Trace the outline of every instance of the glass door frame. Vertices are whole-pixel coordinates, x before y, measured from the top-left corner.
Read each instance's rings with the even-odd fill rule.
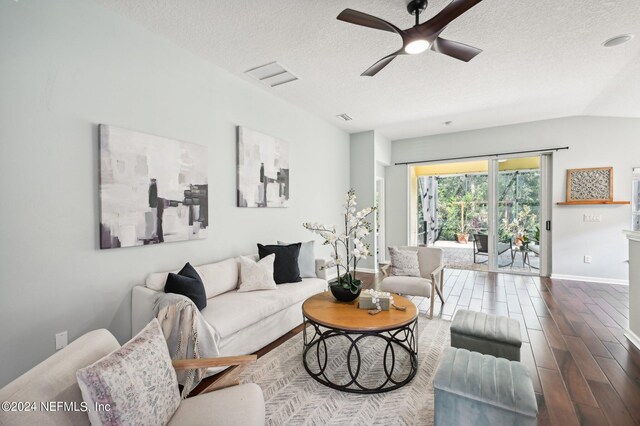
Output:
[[[489,221],[489,259],[488,263],[490,272],[506,272],[514,274],[545,277],[551,274],[551,231],[550,227],[551,221],[551,199],[552,189],[551,185],[552,153],[541,153],[537,155],[525,154],[519,155],[499,156],[488,159],[489,163],[488,190],[489,207],[488,211]],[[498,191],[499,161],[504,159],[523,158],[540,157],[540,207],[539,212],[540,240],[540,251],[539,255],[540,263],[538,273],[503,269],[498,266],[499,259],[497,253],[499,222],[499,196]]]

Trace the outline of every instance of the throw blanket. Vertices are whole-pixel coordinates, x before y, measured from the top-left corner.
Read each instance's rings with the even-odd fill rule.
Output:
[[[205,321],[195,304],[187,297],[171,293],[165,293],[158,298],[154,308],[154,313],[159,322],[168,345],[170,355],[173,360],[218,357],[219,353],[218,347],[219,337],[215,330]],[[200,382],[204,378],[223,370],[225,368],[210,369],[203,368],[177,371],[178,382],[183,386],[182,397],[185,398]]]

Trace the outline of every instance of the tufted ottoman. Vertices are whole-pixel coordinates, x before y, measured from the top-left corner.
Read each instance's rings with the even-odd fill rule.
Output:
[[[520,350],[522,343],[519,323],[516,319],[460,309],[454,316],[451,327],[451,346],[481,353],[514,361],[520,361]]]
[[[536,425],[538,409],[532,383],[525,366],[521,363],[465,350],[450,347],[445,349],[433,381],[435,392],[435,426],[462,425],[489,426],[512,425]]]

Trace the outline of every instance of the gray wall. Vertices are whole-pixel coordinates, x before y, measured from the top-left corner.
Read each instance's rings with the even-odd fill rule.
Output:
[[[569,146],[571,150],[554,153],[552,207],[553,229],[552,237],[553,253],[553,275],[620,282],[627,280],[628,268],[624,262],[628,257],[627,243],[622,231],[630,226],[630,206],[556,206],[556,202],[565,201],[566,169],[614,166],[614,197],[620,200],[630,200],[632,168],[640,166],[640,119],[592,117],[573,117],[404,140],[393,141],[393,162],[414,161],[486,154],[561,146]],[[394,166],[387,169],[387,245],[407,244],[408,226],[407,202],[402,202],[402,194],[407,192],[407,175],[406,166]],[[588,223],[583,221],[583,214],[602,214],[602,223]],[[586,265],[583,261],[583,255],[592,255],[592,263]],[[391,202],[392,193],[395,200]]]
[[[357,199],[357,210],[375,205],[375,181],[376,177],[375,158],[375,131],[369,131],[353,134],[350,136],[350,182],[351,188],[356,191]],[[358,263],[358,269],[373,269],[375,264],[375,244],[373,233],[365,238],[366,243],[370,245],[370,250],[374,255],[365,259],[361,259]],[[374,214],[373,213],[366,219],[373,225],[374,223]]]
[[[331,125],[222,70],[138,26],[87,1],[4,1],[0,2],[0,199],[2,203],[0,245],[0,387],[54,352],[54,333],[68,329],[70,341],[93,328],[108,327],[122,343],[130,337],[130,289],[143,281],[149,272],[178,268],[188,261],[198,264],[256,251],[256,242],[310,240],[314,236],[300,226],[303,221],[338,223],[344,196],[349,187],[349,136]],[[102,251],[98,250],[98,123],[104,123],[209,146],[210,232],[206,240]],[[235,125],[244,125],[290,142],[291,206],[285,209],[236,209]]]

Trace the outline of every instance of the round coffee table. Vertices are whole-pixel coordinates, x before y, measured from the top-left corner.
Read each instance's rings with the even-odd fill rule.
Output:
[[[399,388],[410,382],[417,372],[418,309],[411,301],[398,295],[393,295],[396,306],[406,307],[406,311],[400,311],[392,307],[389,311],[383,311],[375,315],[370,315],[367,309],[358,309],[358,300],[346,303],[337,301],[329,291],[309,297],[302,305],[304,323],[303,336],[304,340],[303,363],[308,374],[317,381],[332,388],[347,392],[360,393],[377,393],[389,391]],[[371,373],[366,371],[372,363],[378,363],[381,377],[376,382],[376,387],[363,382],[362,376]],[[343,377],[343,383],[336,383],[333,367],[345,366],[343,362],[333,358],[343,356],[346,349],[346,371]],[[382,338],[382,344],[373,349],[374,354],[366,353],[367,363],[364,359],[363,346],[364,342]],[[327,342],[333,339],[341,340],[344,348],[337,354],[329,351]],[[401,355],[405,356],[403,366],[399,367]],[[370,346],[366,352],[372,351]]]

